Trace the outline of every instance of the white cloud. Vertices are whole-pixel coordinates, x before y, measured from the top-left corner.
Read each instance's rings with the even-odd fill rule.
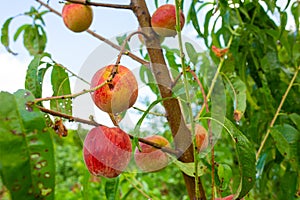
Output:
[[[25,88],[24,87],[25,78],[27,67],[30,61],[23,61],[19,59],[19,58],[8,53],[0,53],[0,91],[5,91],[13,93],[19,89]]]

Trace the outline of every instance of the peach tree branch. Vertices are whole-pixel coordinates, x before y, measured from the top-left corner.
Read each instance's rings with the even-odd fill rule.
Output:
[[[100,35],[89,29],[88,29],[85,31],[94,37],[102,41],[115,49],[119,50],[120,52],[121,48],[119,45],[117,45],[109,40],[105,38]],[[148,66],[149,66],[149,62],[141,58],[134,54],[129,51],[125,51],[124,54],[143,65]],[[35,1],[41,4],[41,5],[45,7],[50,11],[55,14],[61,17],[62,17],[61,13],[56,10],[50,6],[46,3],[45,3],[41,0],[37,0]]]
[[[131,5],[127,5],[113,4],[103,3],[93,2],[86,0],[66,0],[67,2],[81,4],[93,6],[104,7],[112,8],[123,9],[130,9],[130,10],[132,9]]]
[[[93,126],[103,126],[103,125],[98,123],[93,119],[88,120],[76,117],[59,112],[51,110],[35,104],[35,108],[36,107],[42,111],[42,112],[47,113],[53,116],[61,117],[62,118],[67,119],[71,122],[77,122],[87,124]],[[148,140],[143,138],[136,137],[130,134],[126,134],[132,139],[138,138],[136,139],[140,142],[148,145],[161,150],[172,155],[179,156],[181,153],[181,151],[172,149],[173,148],[166,147],[154,142]],[[28,103],[28,106],[32,106],[34,103],[35,102],[32,102]]]

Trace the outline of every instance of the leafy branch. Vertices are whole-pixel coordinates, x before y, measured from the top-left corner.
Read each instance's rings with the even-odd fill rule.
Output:
[[[257,152],[256,156],[256,160],[258,160],[260,154],[270,134],[271,130],[273,127],[276,121],[276,120],[280,113],[282,107],[292,87],[293,86],[296,79],[300,70],[300,65],[296,70],[293,77],[292,78],[282,98],[275,114],[270,124],[265,136],[264,137]]]

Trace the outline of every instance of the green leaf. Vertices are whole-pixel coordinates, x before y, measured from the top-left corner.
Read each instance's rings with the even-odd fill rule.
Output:
[[[289,145],[289,151],[290,153],[288,158],[293,169],[293,170],[298,171],[299,171],[300,165],[300,147],[299,143],[300,139],[300,131],[299,131],[292,126],[288,124],[284,124],[282,125],[278,125],[273,127],[273,129],[278,131],[278,132],[282,134],[282,135],[288,143]]]
[[[16,41],[20,35],[27,27],[32,26],[29,24],[25,24],[19,27],[14,35],[14,41]]]
[[[195,163],[191,162],[192,163],[184,163],[176,159],[173,160],[173,161],[176,166],[187,175],[193,177],[195,176]],[[201,176],[206,173],[207,167],[204,165],[200,163],[198,163],[198,176]]]
[[[122,35],[124,36],[120,36],[116,37],[116,39],[119,45],[122,46],[123,44],[123,43],[127,37],[127,34]],[[126,43],[125,48],[125,50],[129,50],[130,52],[130,48],[128,44],[129,43]]]
[[[197,12],[196,12],[194,3],[191,4],[188,14],[189,12],[188,16],[188,20],[187,20],[188,22],[191,21],[193,26],[197,32],[198,34],[198,36],[203,37],[203,35],[200,29],[199,23],[198,21]]]
[[[119,199],[119,177],[115,177],[117,178],[110,179],[106,179],[105,188],[105,193],[107,200],[115,200]]]
[[[71,94],[69,76],[65,69],[58,65],[54,65],[53,68],[51,75],[51,81],[53,93],[53,96],[59,96],[64,95]],[[64,99],[60,99],[52,100],[50,102],[50,108],[53,110],[61,112],[67,114],[72,115],[72,101],[69,97]]]
[[[30,63],[27,70],[25,84],[25,89],[30,90],[36,98],[40,98],[42,95],[42,81],[43,77],[38,70],[38,68],[42,63],[43,65],[42,58],[46,57],[51,58],[51,55],[47,53],[43,53],[43,54],[35,56],[31,62]]]
[[[240,173],[241,179],[240,184],[238,190],[235,195],[235,197],[241,198],[245,196],[251,189],[254,185],[255,181],[256,166],[255,165],[256,161],[256,157],[254,148],[252,144],[247,138],[231,121],[226,118],[224,122],[224,126],[232,138],[235,143],[235,148],[237,153],[239,164]]]
[[[296,26],[296,30],[299,30],[299,24],[300,10],[299,1],[298,3],[297,1],[293,3],[291,7],[291,12],[294,18]]]
[[[226,190],[229,184],[230,184],[230,180],[232,177],[232,171],[230,166],[226,164],[219,164],[217,170],[218,175],[220,183],[221,184],[220,187],[221,190]]]
[[[285,137],[283,136],[281,132],[280,132],[276,129],[272,129],[270,133],[275,142],[275,144],[279,152],[284,156],[290,157],[290,151],[289,144]]]
[[[47,40],[46,33],[42,27],[43,26],[37,25],[31,25],[33,26],[29,26],[24,30],[23,39],[23,43],[26,49],[29,51],[30,55],[35,55],[43,53],[44,50],[46,45]]]
[[[3,25],[1,31],[1,42],[5,47],[8,52],[14,54],[12,55],[17,55],[17,53],[14,53],[9,47],[9,26],[11,22],[14,17],[10,17],[12,18],[8,18]]]
[[[10,192],[12,200],[26,200],[43,199],[50,200],[54,199],[55,175],[55,169],[54,154],[51,131],[46,125],[43,113],[33,106],[28,106],[27,103],[34,100],[34,96],[29,91],[23,90],[18,90],[14,95],[6,92],[1,92],[0,95],[1,102],[0,107],[0,149],[1,153],[0,160],[0,173],[3,182]]]
[[[300,131],[300,115],[296,114],[297,113],[293,113],[289,115],[289,117],[297,127],[298,131]]]
[[[229,78],[224,74],[223,74],[227,83],[228,84],[226,84],[231,97],[234,103],[234,105],[235,113],[239,113],[243,114],[245,112],[247,103],[246,100],[247,100],[246,89],[247,91],[246,85],[239,77],[233,76],[229,77]],[[239,121],[239,120],[242,115],[241,115],[237,121]]]
[[[198,62],[198,57],[199,55],[191,43],[187,42],[185,44],[185,49],[186,47],[187,54],[190,59],[190,60],[193,64],[194,65],[196,66]]]
[[[202,120],[206,120],[209,119],[214,121],[222,125],[229,134],[234,142],[235,146],[236,153],[238,158],[239,169],[240,175],[240,183],[238,189],[235,194],[235,198],[243,198],[251,189],[254,185],[256,178],[255,173],[256,175],[256,159],[255,150],[252,144],[247,138],[231,121],[226,118],[225,117],[224,124],[221,122],[213,118],[209,117],[201,117],[198,119]]]

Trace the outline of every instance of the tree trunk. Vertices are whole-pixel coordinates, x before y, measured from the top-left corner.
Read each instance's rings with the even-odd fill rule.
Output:
[[[144,0],[131,0],[131,5],[134,13],[137,17],[141,28],[148,28],[142,30],[145,30],[146,34],[149,38],[145,38],[145,43],[149,54],[151,65],[151,69],[154,75],[160,91],[162,98],[172,97],[172,89],[171,87],[173,82],[168,68],[166,64],[162,50],[160,46],[160,40],[150,27],[151,27],[151,18],[146,4]],[[173,136],[176,149],[181,150],[182,154],[178,159],[181,161],[186,163],[194,161],[193,148],[192,143],[192,139],[191,134],[185,123],[180,106],[178,99],[174,98],[163,101],[163,105],[165,109],[169,125]],[[196,200],[195,187],[195,178],[187,175],[183,173],[183,175],[188,193],[191,200]],[[200,178],[198,179],[200,194],[200,200],[206,200],[205,194]]]

